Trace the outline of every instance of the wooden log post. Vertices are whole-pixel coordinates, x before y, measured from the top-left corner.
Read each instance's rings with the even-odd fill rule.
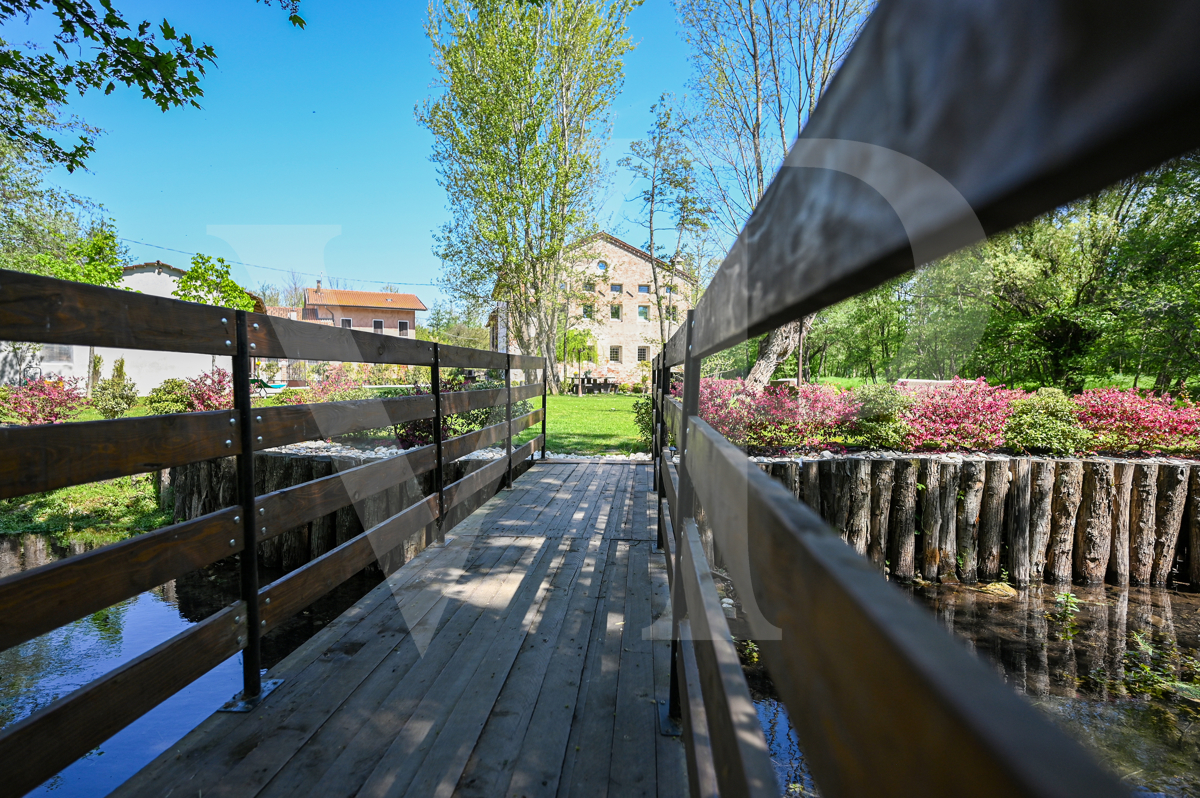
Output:
[[[985,483],[979,528],[979,579],[986,582],[996,581],[1000,575],[1004,508],[1009,487],[1009,467],[1007,458],[994,458],[986,460],[985,469]]]
[[[976,582],[978,577],[978,545],[980,514],[985,484],[985,461],[978,458],[968,458],[963,461],[960,472],[960,487],[955,516],[958,574],[960,581],[971,584]]]
[[[845,459],[845,477],[843,488],[847,495],[847,508],[846,539],[859,555],[866,557],[870,535],[871,505],[871,460],[861,457]]]
[[[264,455],[256,466],[256,472],[260,464],[263,472],[263,493],[270,493],[288,486],[287,477],[287,455],[269,453]],[[259,565],[268,568],[280,568],[282,563],[282,537],[277,535],[259,543]]]
[[[915,574],[914,556],[915,542],[915,524],[919,467],[919,460],[915,458],[902,458],[895,461],[891,506],[889,514],[888,566],[891,576],[902,582],[911,582]]]
[[[1112,512],[1114,481],[1114,467],[1112,462],[1107,460],[1089,460],[1084,463],[1084,475],[1081,502],[1077,517],[1073,556],[1074,562],[1074,579],[1085,584],[1098,584],[1103,582],[1111,552]]]
[[[871,477],[870,538],[868,544],[868,557],[881,573],[886,573],[886,562],[889,543],[889,518],[896,462],[893,458],[871,460]]]
[[[1134,463],[1127,461],[1114,461],[1114,471],[1113,478],[1114,488],[1112,508],[1110,556],[1108,561],[1107,578],[1110,583],[1120,586],[1128,586],[1130,577],[1130,526],[1131,492],[1134,474]]]
[[[820,503],[820,515],[828,523],[841,533],[841,529],[835,522],[836,513],[835,502],[837,475],[836,462],[832,459],[821,459],[818,464]]]
[[[1050,535],[1053,497],[1057,463],[1052,459],[1033,459],[1031,463],[1030,538],[1030,578],[1041,582],[1045,568]]]
[[[1189,539],[1189,547],[1188,574],[1190,591],[1200,592],[1200,467],[1191,468],[1190,487],[1190,510],[1187,515]]]
[[[315,559],[335,547],[336,521],[336,514],[332,513],[311,522],[309,540],[309,559]],[[312,479],[320,479],[332,475],[333,471],[332,461],[329,456],[317,456],[312,459]]]
[[[1134,465],[1132,482],[1130,512],[1129,580],[1132,585],[1146,585],[1150,583],[1153,568],[1156,527],[1155,519],[1158,484],[1158,464],[1139,462]]]
[[[939,486],[941,505],[941,526],[939,538],[938,565],[938,577],[941,582],[957,582],[957,509],[961,468],[958,462],[942,461],[939,471]]]
[[[1056,470],[1055,490],[1052,502],[1051,529],[1045,577],[1046,581],[1058,584],[1069,583],[1072,575],[1072,552],[1075,535],[1075,526],[1078,510],[1082,496],[1083,464],[1077,460],[1060,461]]]
[[[361,533],[363,529],[359,515],[354,505],[346,505],[337,510],[335,517],[335,545],[341,545]],[[334,455],[332,459],[334,473],[339,473],[361,465],[359,458],[347,456],[340,456]]]
[[[928,581],[934,581],[938,575],[942,513],[942,505],[939,481],[941,463],[935,457],[923,457],[920,462],[919,480],[920,506],[921,510],[919,534],[922,552],[921,571],[923,578]]]
[[[820,466],[819,461],[814,459],[804,460],[800,467],[801,494],[798,498],[807,504],[819,516],[824,517],[822,509]]]
[[[304,565],[308,560],[310,541],[310,525],[306,523],[289,530],[280,536],[280,560],[282,568],[287,572]],[[286,462],[286,486],[292,486],[311,481],[313,474],[313,459],[309,456],[300,455],[284,458]]]
[[[1183,519],[1187,495],[1190,467],[1185,464],[1170,463],[1160,466],[1157,486],[1154,558],[1151,583],[1155,585],[1166,585],[1174,567],[1176,547]]]
[[[1030,529],[1032,486],[1031,464],[1028,458],[1018,457],[1010,460],[1010,478],[1004,524],[1008,569],[1012,583],[1019,588],[1027,588],[1031,580],[1031,542]]]

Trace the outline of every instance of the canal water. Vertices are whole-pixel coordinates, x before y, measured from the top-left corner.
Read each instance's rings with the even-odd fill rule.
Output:
[[[6,727],[163,642],[238,599],[238,570],[235,558],[230,558],[123,602],[16,647],[0,652],[0,727]],[[241,689],[241,658],[240,653],[218,666],[42,785],[30,795],[63,798],[104,796],[185,735]],[[378,584],[382,577],[359,574],[263,638],[262,650],[265,668],[277,663]],[[0,536],[0,577],[85,551],[87,547],[77,543],[65,547],[48,535]],[[264,584],[282,574],[263,569],[261,577]]]
[[[1200,797],[1200,596],[1166,589],[1035,585],[1027,590],[1000,596],[964,585],[926,585],[907,588],[913,599],[933,612],[941,624],[996,668],[996,673],[1069,735],[1082,744],[1138,795]],[[748,666],[747,676],[784,796],[819,795],[784,706],[777,699],[767,677],[756,676]]]

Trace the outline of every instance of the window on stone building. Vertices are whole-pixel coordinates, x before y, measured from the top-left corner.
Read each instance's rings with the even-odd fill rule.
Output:
[[[596,282],[589,282],[584,284],[584,291],[590,293],[594,293],[596,289]]]
[[[342,328],[352,328],[352,320],[349,318],[342,318],[340,323]]]
[[[639,293],[643,293],[646,294],[650,293],[650,285],[639,285],[638,288]]]
[[[611,346],[609,349],[609,358],[610,362],[621,362],[621,347],[617,346]]]
[[[648,347],[638,347],[637,352],[637,359],[640,363],[648,360]]]
[[[676,307],[672,305],[666,308],[666,316],[668,320],[673,322],[677,321],[677,316]]]
[[[622,293],[623,289],[623,285],[614,283],[610,287],[612,293],[617,294]]]
[[[597,264],[597,270],[600,272],[606,272],[609,266],[603,261],[599,261]]]
[[[639,320],[644,321],[649,321],[650,317],[650,306],[646,305],[639,305],[638,308],[638,316]]]
[[[584,319],[590,320],[594,318],[594,305],[590,304],[586,304],[582,306],[582,311]]]
[[[380,319],[373,319],[373,332],[375,333],[382,334],[384,330],[384,321]]]
[[[409,322],[405,320],[398,321],[398,329],[400,337],[408,337],[409,333]]]
[[[621,305],[611,305],[610,308],[610,318],[614,320],[621,320]]]
[[[665,285],[664,288],[664,294],[673,294],[675,289],[673,285]]]

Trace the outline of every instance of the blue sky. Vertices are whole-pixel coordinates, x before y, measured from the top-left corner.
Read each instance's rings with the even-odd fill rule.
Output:
[[[198,251],[260,266],[328,274],[369,290],[373,282],[434,283],[440,265],[431,252],[432,232],[446,220],[445,199],[428,158],[431,137],[414,122],[413,107],[429,95],[433,75],[423,28],[427,8],[420,2],[302,2],[307,30],[294,29],[280,10],[245,0],[207,0],[185,4],[126,0],[117,4],[130,20],[168,18],[176,28],[217,47],[219,64],[204,80],[203,110],[176,109],[163,114],[135,91],[122,89],[107,97],[94,93],[72,102],[70,110],[106,131],[89,162],[90,173],[55,172],[55,183],[104,204],[124,238],[190,253]],[[611,169],[632,140],[642,137],[651,124],[649,108],[663,90],[682,94],[689,70],[686,47],[679,36],[670,2],[650,0],[632,12],[629,29],[637,48],[626,57],[625,87],[613,109],[613,135],[607,154]],[[615,172],[601,223],[638,244],[642,236],[624,220],[634,213],[629,175]],[[5,25],[0,35],[14,41],[43,39],[50,29],[44,13],[26,29],[24,23]],[[155,259],[186,267],[189,255],[130,243],[130,254],[138,261]],[[284,276],[266,269],[236,267],[234,276],[251,288]],[[435,287],[409,287],[428,303],[442,296]]]

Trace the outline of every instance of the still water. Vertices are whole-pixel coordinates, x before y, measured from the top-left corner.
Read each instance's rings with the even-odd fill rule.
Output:
[[[1015,595],[993,595],[974,587],[955,585],[929,585],[908,588],[914,600],[933,611],[941,624],[994,666],[997,674],[1063,730],[1085,746],[1138,796],[1200,797],[1200,601],[1200,596],[1166,589],[1036,585]],[[784,796],[819,794],[783,705],[769,688],[752,691]]]
[[[10,649],[0,652],[0,727],[5,727],[178,634],[239,598],[237,565],[232,557]],[[106,795],[192,729],[241,689],[241,658],[238,654],[218,666],[42,785],[29,795],[68,798]],[[263,639],[264,666],[273,666],[376,585],[382,579],[360,574]],[[0,536],[0,577],[87,550],[82,545],[61,546],[51,536]],[[261,577],[264,584],[281,574],[264,569]]]

